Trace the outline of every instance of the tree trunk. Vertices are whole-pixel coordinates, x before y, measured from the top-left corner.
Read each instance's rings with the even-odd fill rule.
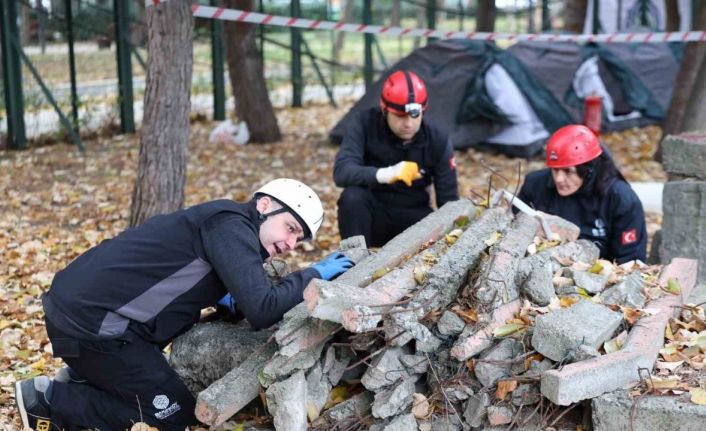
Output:
[[[476,16],[476,32],[494,32],[494,27],[496,15],[496,8],[494,0],[478,0]]]
[[[680,19],[678,7],[678,0],[665,0],[666,29],[666,31],[671,32],[675,32],[679,30],[680,26]]]
[[[31,25],[30,14],[31,10],[29,6],[21,4],[19,4],[20,8],[20,20],[21,24],[20,28],[21,34],[20,39],[22,47],[29,45],[31,37]]]
[[[229,75],[234,96],[235,108],[238,119],[247,123],[250,133],[250,142],[255,143],[275,142],[281,140],[281,135],[269,96],[264,77],[263,65],[257,48],[255,26],[250,24],[225,21],[225,32]],[[249,11],[254,10],[254,0],[227,0],[226,7]]]
[[[587,10],[588,0],[566,0],[564,3],[564,30],[571,33],[575,33],[579,34],[583,32],[584,25]]]
[[[338,62],[340,59],[340,54],[343,48],[346,34],[346,32],[338,31],[336,35],[333,52],[334,54],[334,61]],[[354,5],[356,0],[345,0],[345,3],[343,11],[340,22],[349,22],[351,19]]]
[[[391,6],[390,21],[390,25],[394,27],[401,27],[401,0],[393,0]]]
[[[703,98],[706,91],[706,44],[697,42],[689,42],[685,50],[681,67],[676,78],[670,106],[663,127],[663,136],[689,130],[704,128],[704,118],[706,114],[706,105]],[[706,30],[706,1],[702,1],[695,13],[696,18],[694,30]],[[655,155],[655,160],[661,160],[661,145]]]
[[[148,45],[149,50],[143,119],[137,179],[133,195],[130,223],[134,227],[152,216],[171,212],[182,207],[184,199],[184,188],[186,176],[188,146],[190,125],[189,120],[192,61],[193,19],[189,0],[174,0],[147,7]]]

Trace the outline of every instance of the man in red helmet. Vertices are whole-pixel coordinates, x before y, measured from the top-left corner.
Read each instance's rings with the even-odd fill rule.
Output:
[[[414,72],[402,70],[392,73],[385,82],[382,89],[379,107],[357,112],[347,129],[334,165],[334,179],[337,186],[344,188],[338,202],[338,221],[341,238],[364,234],[368,246],[381,246],[395,236],[433,211],[430,205],[429,188],[433,184],[438,208],[449,201],[458,200],[458,189],[453,148],[446,134],[423,120],[424,111],[428,108],[428,96],[425,84]]]
[[[583,125],[569,125],[559,129],[548,139],[546,151],[546,164],[548,168],[528,174],[518,196],[522,200],[536,209],[550,214],[557,215],[579,226],[581,238],[590,240],[598,246],[601,257],[621,263],[636,259],[646,262],[646,246],[647,238],[644,212],[641,202],[606,152],[602,149],[598,139],[592,131]]]

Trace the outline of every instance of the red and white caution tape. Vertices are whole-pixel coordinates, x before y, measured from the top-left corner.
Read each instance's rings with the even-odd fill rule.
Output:
[[[309,29],[362,33],[400,37],[428,37],[442,39],[457,39],[491,41],[498,40],[537,42],[563,42],[584,43],[588,42],[611,43],[654,43],[677,42],[706,42],[706,31],[668,32],[627,33],[572,35],[574,34],[519,34],[436,30],[428,29],[416,29],[397,27],[336,22],[272,15],[234,9],[196,5],[192,5],[192,12],[195,17],[268,25]],[[169,0],[146,0],[147,6],[163,3]]]

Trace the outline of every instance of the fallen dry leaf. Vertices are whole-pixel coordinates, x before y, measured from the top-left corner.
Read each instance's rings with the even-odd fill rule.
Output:
[[[498,382],[495,397],[500,400],[504,400],[507,394],[512,392],[517,388],[518,384],[516,380],[502,380]]]

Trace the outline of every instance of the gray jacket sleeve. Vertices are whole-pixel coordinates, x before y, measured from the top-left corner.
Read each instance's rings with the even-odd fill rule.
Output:
[[[349,124],[347,128],[339,151],[335,159],[333,176],[335,184],[339,187],[356,186],[369,186],[377,184],[376,174],[377,168],[373,166],[364,166],[365,136],[365,126],[360,113],[355,113],[353,120]]]
[[[254,328],[266,328],[279,321],[285,313],[303,300],[303,291],[311,279],[320,277],[318,271],[310,268],[292,273],[272,287],[263,268],[263,262],[260,252],[259,238],[253,234],[252,228],[239,214],[223,213],[212,217],[203,224],[200,229],[202,243],[206,256],[228,291],[233,297],[238,308]]]

